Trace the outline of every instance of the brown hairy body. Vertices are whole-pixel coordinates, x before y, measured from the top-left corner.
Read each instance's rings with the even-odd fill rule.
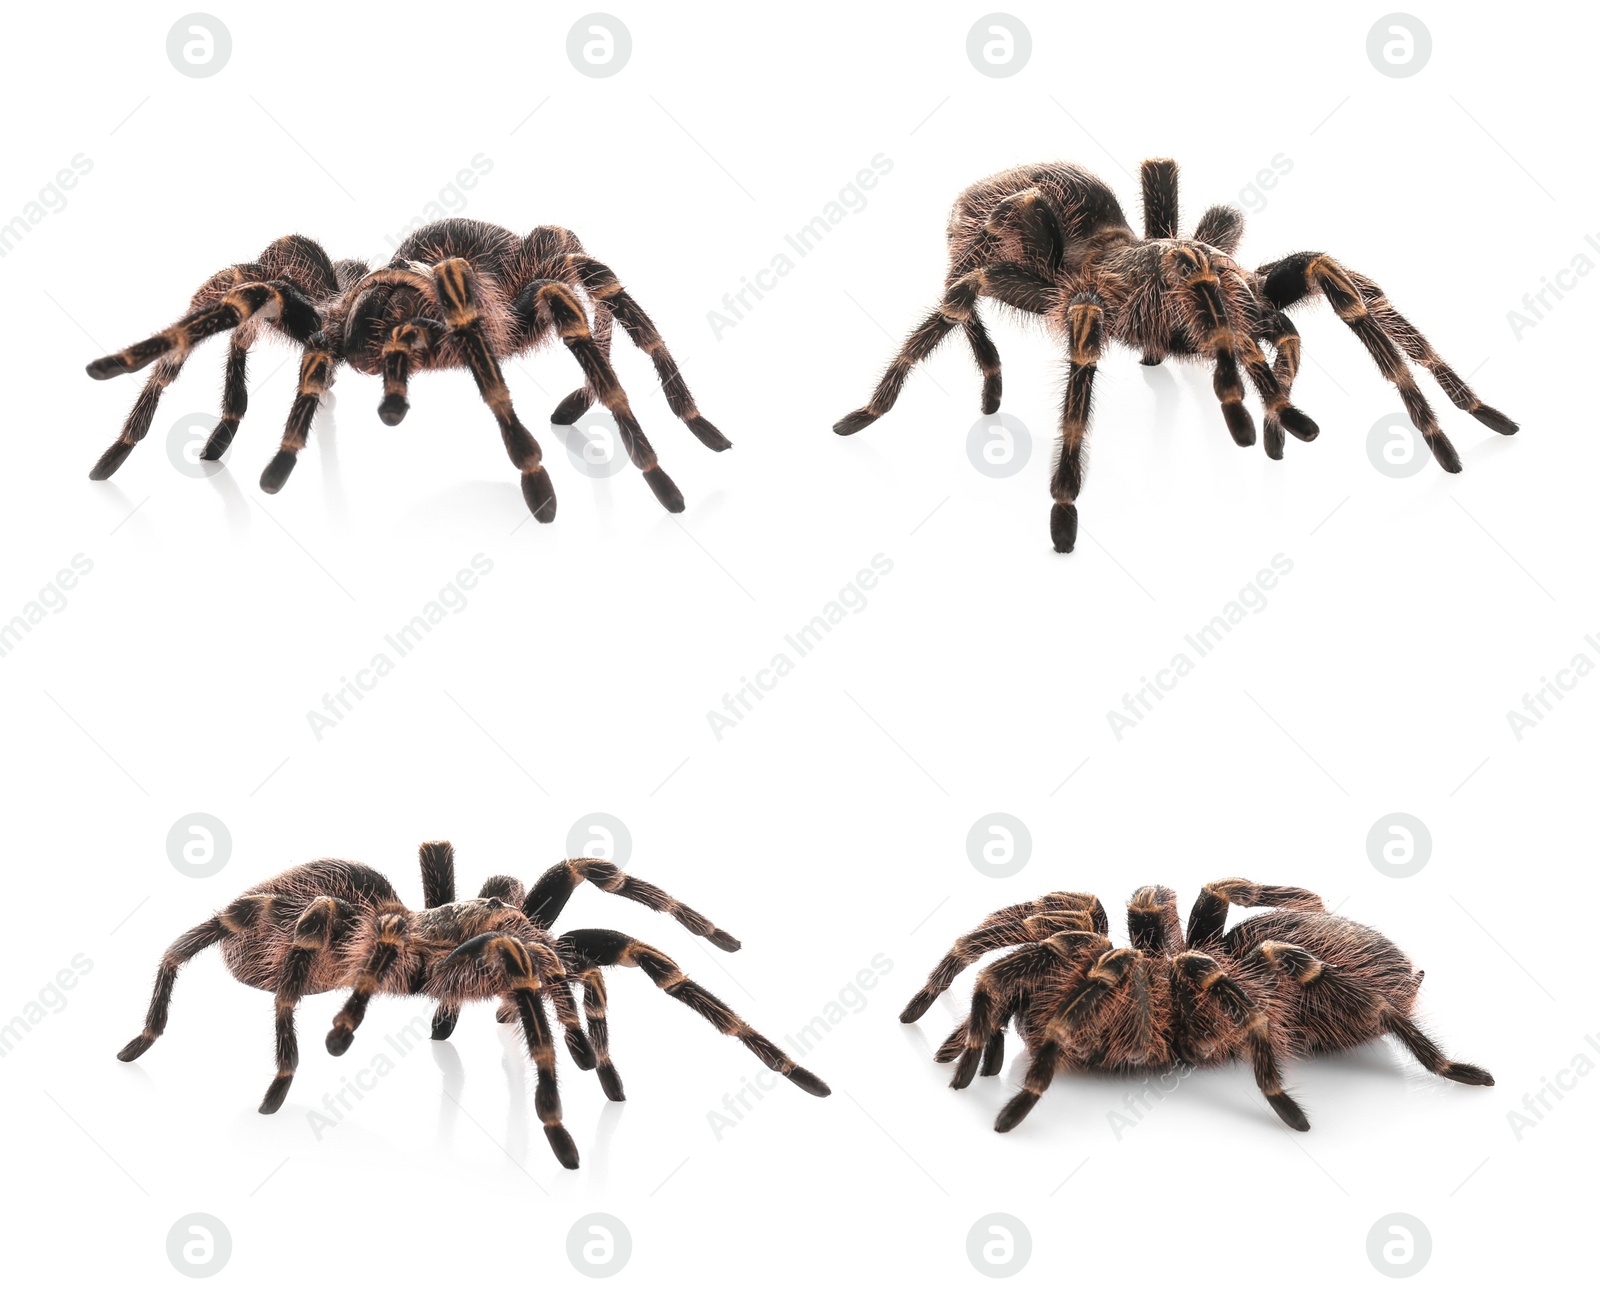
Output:
[[[900,1016],[907,1023],[918,1020],[964,968],[989,951],[1019,947],[979,973],[970,1014],[939,1047],[936,1059],[957,1065],[951,1086],[964,1089],[978,1072],[991,1077],[1002,1068],[1005,1026],[1012,1021],[1031,1056],[1023,1088],[1001,1111],[995,1129],[1008,1132],[1026,1116],[1060,1070],[1163,1071],[1182,1065],[1202,1067],[1248,1059],[1263,1095],[1287,1125],[1303,1132],[1310,1122],[1282,1085],[1281,1060],[1345,1050],[1393,1033],[1430,1072],[1462,1083],[1492,1086],[1491,1074],[1475,1066],[1449,1061],[1411,1018],[1422,973],[1384,934],[1323,910],[1322,899],[1304,890],[1229,879],[1206,886],[1194,905],[1186,932],[1179,924],[1176,894],[1160,885],[1135,892],[1128,905],[1129,948],[1111,945],[1104,908],[1093,895],[1061,892],[995,912],[950,950]],[[1281,908],[1224,928],[1229,905]]]
[[[444,841],[421,846],[424,907],[408,909],[384,875],[361,864],[328,859],[297,866],[250,889],[218,914],[178,938],[163,957],[143,1031],[118,1053],[125,1063],[141,1057],[164,1031],[177,970],[198,952],[216,943],[236,980],[275,995],[278,1071],[259,1109],[264,1114],[280,1109],[299,1063],[294,1015],[301,997],[341,989],[350,993],[325,1041],[330,1054],[344,1055],[373,995],[426,996],[439,1002],[431,1034],[436,1041],[449,1037],[465,1002],[498,998],[502,1022],[519,1021],[538,1074],[535,1105],[553,1150],[565,1167],[576,1168],[578,1153],[561,1121],[553,1039],[543,1002],[551,1000],[571,1056],[581,1069],[595,1069],[608,1099],[623,1100],[622,1083],[610,1058],[603,968],[639,967],[656,985],[750,1049],[763,1063],[813,1095],[828,1095],[828,1088],[686,975],[663,952],[615,930],[591,929],[556,934],[551,928],[576,887],[585,881],[668,915],[725,951],[736,951],[740,942],[663,891],[593,857],[569,859],[547,870],[529,891],[512,876],[493,876],[473,899],[456,900],[453,849]],[[578,1014],[573,986],[583,987],[583,1017]]]
[[[499,427],[509,457],[522,474],[524,500],[541,523],[555,519],[555,497],[538,444],[517,418],[499,360],[527,353],[559,337],[580,365],[586,382],[557,405],[551,422],[570,426],[598,399],[613,416],[628,454],[667,511],[683,511],[683,496],[659,464],[609,361],[614,321],[650,356],[671,409],[709,449],[723,451],[732,443],[701,414],[659,332],[609,267],[587,255],[574,233],[543,225],[524,237],[485,222],[455,218],[427,225],[407,237],[387,264],[374,268],[359,260],[332,261],[315,241],[297,234],[278,239],[256,259],[217,272],[194,294],[189,311],[165,331],[87,366],[90,376],[103,379],[155,365],[120,434],[91,471],[91,479],[108,479],[148,431],[162,393],[178,375],[193,347],[209,336],[231,331],[221,418],[200,457],[215,462],[228,450],[246,409],[248,351],[266,331],[301,347],[300,382],[277,454],[262,473],[261,488],[271,494],[282,488],[306,442],[316,409],[341,365],[384,378],[380,419],[396,426],[408,412],[408,379],[417,369],[468,369]]]
[[[1142,165],[1144,235],[1134,234],[1112,189],[1082,168],[1061,162],[1014,168],[974,184],[958,197],[947,227],[949,265],[942,302],[910,335],[865,405],[834,424],[836,434],[853,435],[891,410],[911,370],[959,327],[983,375],[982,412],[997,413],[1001,395],[1001,358],[976,308],[981,297],[1041,318],[1067,351],[1069,367],[1061,414],[1059,451],[1052,482],[1051,538],[1058,553],[1074,550],[1094,377],[1105,348],[1114,341],[1137,350],[1147,366],[1172,358],[1209,361],[1225,425],[1241,447],[1255,443],[1255,424],[1243,402],[1247,378],[1262,404],[1265,452],[1280,460],[1287,432],[1307,442],[1318,435],[1318,425],[1289,401],[1300,360],[1300,336],[1284,311],[1320,295],[1330,303],[1396,390],[1441,468],[1458,473],[1461,463],[1407,365],[1427,368],[1453,403],[1502,435],[1515,433],[1518,425],[1480,400],[1388,300],[1378,284],[1320,252],[1298,252],[1249,271],[1233,258],[1243,235],[1244,215],[1233,207],[1212,206],[1187,239],[1179,236],[1177,165],[1169,159],[1151,159]]]

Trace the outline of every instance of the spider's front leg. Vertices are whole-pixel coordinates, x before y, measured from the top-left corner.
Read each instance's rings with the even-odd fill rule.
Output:
[[[521,487],[526,504],[538,522],[547,523],[555,520],[556,496],[548,473],[543,466],[541,448],[517,417],[499,365],[481,323],[476,275],[468,261],[455,257],[433,267],[435,290],[451,334],[460,344],[481,397],[496,417],[508,455],[521,472]]]
[[[296,396],[287,419],[279,450],[264,470],[260,479],[260,488],[269,495],[278,493],[295,467],[298,453],[306,444],[310,428],[322,398],[332,381],[334,370],[339,362],[326,334],[319,330],[310,338],[302,355]]]
[[[345,1005],[336,1016],[325,1043],[330,1054],[337,1056],[345,1054],[352,1044],[355,1031],[363,1020],[370,997],[379,990],[385,978],[404,949],[406,942],[406,923],[403,914],[392,912],[378,916],[374,928],[374,941],[367,959],[357,975],[352,992]]]
[[[1077,497],[1081,491],[1084,470],[1083,451],[1089,428],[1093,381],[1103,348],[1105,332],[1104,305],[1098,294],[1083,291],[1072,298],[1064,317],[1069,344],[1070,372],[1063,400],[1059,450],[1051,487],[1054,503],[1051,514],[1051,536],[1056,553],[1072,553],[1078,530]]]

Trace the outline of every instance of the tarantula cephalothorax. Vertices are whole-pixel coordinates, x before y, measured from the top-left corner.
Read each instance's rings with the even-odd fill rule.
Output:
[[[1243,403],[1242,364],[1264,407],[1264,443],[1269,458],[1282,458],[1285,430],[1305,441],[1317,437],[1317,425],[1288,401],[1300,358],[1298,333],[1283,311],[1304,300],[1322,294],[1398,390],[1409,416],[1446,472],[1460,471],[1459,459],[1414,380],[1406,359],[1428,369],[1453,403],[1502,435],[1515,434],[1518,424],[1483,403],[1393,306],[1376,283],[1320,252],[1298,252],[1248,272],[1232,259],[1242,237],[1244,216],[1233,206],[1211,206],[1189,239],[1179,238],[1177,163],[1158,158],[1142,163],[1144,239],[1134,235],[1111,188],[1076,165],[1046,164],[1012,169],[973,185],[958,197],[947,227],[950,262],[943,301],[904,343],[865,406],[841,419],[832,429],[842,436],[856,433],[892,409],[909,372],[959,325],[983,374],[982,412],[992,415],[1000,406],[1001,372],[998,353],[976,310],[980,296],[1040,317],[1065,342],[1070,363],[1061,417],[1059,454],[1052,481],[1051,537],[1058,553],[1074,549],[1094,372],[1108,341],[1139,349],[1147,366],[1169,357],[1203,359],[1213,364],[1213,386],[1233,440],[1244,447],[1255,443],[1255,426]],[[1262,343],[1275,351],[1269,364]]]
[[[1021,946],[979,972],[969,1015],[937,1049],[938,1062],[957,1062],[951,1086],[964,1089],[979,1071],[990,1077],[1002,1068],[1004,1027],[1013,1019],[1031,1056],[1022,1088],[1001,1110],[994,1129],[1009,1132],[1030,1112],[1059,1070],[1165,1071],[1179,1065],[1209,1066],[1248,1056],[1260,1090],[1282,1120],[1297,1131],[1310,1128],[1303,1111],[1283,1089],[1279,1063],[1285,1058],[1350,1049],[1390,1032],[1433,1074],[1471,1085],[1494,1085],[1485,1069],[1449,1060],[1411,1017],[1422,974],[1384,934],[1325,911],[1321,898],[1305,890],[1229,879],[1205,886],[1182,930],[1174,891],[1161,885],[1141,888],[1129,900],[1127,921],[1131,947],[1112,947],[1105,910],[1094,895],[1060,892],[999,910],[955,944],[899,1017],[909,1023],[919,1019],[964,969],[989,951]],[[1282,909],[1250,917],[1224,933],[1229,904]]]
[[[247,352],[266,326],[302,348],[298,389],[278,452],[261,475],[261,489],[274,494],[283,486],[303,448],[318,404],[341,363],[384,378],[380,418],[393,427],[407,414],[407,382],[414,369],[468,368],[499,426],[507,453],[520,472],[524,498],[539,522],[553,521],[557,504],[538,444],[517,418],[498,363],[559,336],[582,368],[586,383],[556,406],[551,422],[569,426],[597,400],[614,416],[624,447],[660,502],[671,513],[684,510],[683,496],[659,464],[609,361],[613,317],[652,360],[670,408],[709,449],[724,451],[732,443],[702,415],[655,326],[606,265],[586,255],[577,237],[565,229],[542,225],[523,238],[492,224],[456,217],[424,226],[405,239],[390,262],[374,270],[359,260],[332,261],[316,241],[294,234],[272,243],[257,260],[218,271],[194,294],[189,312],[160,334],[87,365],[91,377],[103,379],[156,364],[121,431],[90,473],[95,481],[109,478],[148,431],[162,392],[177,376],[195,343],[231,328],[221,418],[200,456],[215,462],[228,449],[247,406]],[[592,330],[583,301],[593,306]]]
[[[294,1016],[300,997],[342,988],[351,992],[325,1041],[330,1054],[345,1054],[374,994],[430,996],[440,1002],[431,1027],[434,1041],[450,1036],[464,1002],[498,997],[502,1022],[519,1021],[537,1072],[535,1107],[556,1157],[568,1169],[578,1166],[577,1149],[562,1123],[553,1038],[542,999],[550,997],[573,1059],[582,1069],[596,1069],[605,1096],[623,1101],[623,1086],[609,1056],[604,967],[638,967],[660,988],[742,1043],[769,1067],[812,1095],[827,1096],[830,1089],[691,979],[665,954],[615,929],[550,930],[577,886],[584,880],[670,916],[725,951],[736,951],[741,943],[659,888],[624,874],[614,864],[586,856],[553,865],[527,892],[513,876],[491,876],[475,899],[456,901],[453,850],[448,842],[431,842],[420,846],[424,909],[408,910],[383,874],[360,864],[328,859],[298,866],[254,887],[210,919],[177,938],[162,959],[143,1030],[117,1056],[126,1063],[140,1057],[164,1031],[177,970],[200,950],[217,943],[235,979],[275,994],[277,1072],[259,1109],[268,1115],[281,1108],[299,1062]],[[577,1014],[573,983],[582,983],[584,1019]]]

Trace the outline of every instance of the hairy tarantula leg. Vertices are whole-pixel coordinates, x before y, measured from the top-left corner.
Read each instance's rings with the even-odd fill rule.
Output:
[[[579,1016],[568,969],[555,949],[543,943],[527,943],[526,947],[535,963],[540,977],[554,1004],[558,1021],[562,1024],[569,1053],[580,1069],[587,1071],[595,1067],[595,1057]]]
[[[1453,1081],[1470,1085],[1494,1086],[1494,1078],[1488,1071],[1471,1064],[1449,1061],[1439,1047],[1410,1017],[1387,1002],[1381,1001],[1380,1019],[1385,1028],[1402,1042],[1415,1058],[1430,1072]]]
[[[1111,950],[1109,941],[1102,935],[1077,931],[1063,931],[1034,946],[1000,960],[980,973],[974,988],[964,1044],[949,1086],[964,1090],[978,1072],[981,1056],[986,1053],[991,1041],[1014,1011],[1014,998],[1036,979],[1059,972],[1063,964],[1081,964]]]
[[[607,997],[603,975],[599,969],[589,969],[580,974],[584,992],[583,1005],[589,1038],[595,1059],[597,1074],[608,1101],[621,1102],[626,1099],[622,1082],[610,1058],[607,1016]]]
[[[525,897],[525,891],[522,884],[517,878],[506,875],[496,875],[487,878],[483,883],[477,896],[481,898],[496,898],[510,906],[520,907]]]
[[[567,1169],[574,1170],[579,1166],[579,1155],[575,1144],[562,1123],[562,1112],[555,1066],[555,1050],[541,999],[535,990],[519,989],[510,994],[519,1014],[530,1055],[536,1066],[535,1109],[543,1125],[546,1138],[559,1162]]]
[[[685,504],[680,490],[660,466],[654,451],[632,411],[626,395],[610,363],[595,344],[582,308],[571,288],[560,282],[549,282],[537,290],[537,302],[547,308],[562,340],[585,373],[587,381],[616,421],[624,446],[633,464],[640,469],[653,494],[666,510],[672,513],[683,512]]]
[[[1274,460],[1281,460],[1285,442],[1283,433],[1286,428],[1303,441],[1314,440],[1320,432],[1317,424],[1289,402],[1256,338],[1247,337],[1242,340],[1241,354],[1248,374],[1264,406],[1263,430],[1265,447],[1268,457]]]
[[[1309,1131],[1309,1122],[1297,1103],[1284,1091],[1274,1045],[1274,1037],[1268,1017],[1244,989],[1210,956],[1198,951],[1185,951],[1172,959],[1173,973],[1188,981],[1197,997],[1214,1000],[1234,1023],[1243,1029],[1258,1087],[1283,1122],[1297,1131]]]
[[[1215,269],[1204,256],[1185,246],[1167,253],[1168,271],[1180,286],[1180,297],[1187,307],[1197,349],[1211,353],[1213,360],[1213,389],[1220,403],[1225,422],[1235,443],[1242,447],[1254,445],[1256,436],[1254,422],[1243,403],[1244,390],[1235,353],[1242,349],[1229,318],[1220,279]]]
[[[394,964],[404,947],[406,923],[404,915],[392,912],[380,915],[374,924],[375,941],[366,962],[357,975],[352,993],[342,1010],[337,1014],[326,1040],[326,1047],[330,1054],[340,1056],[347,1052],[353,1040],[354,1032],[363,1020],[369,999],[379,988],[384,976]]]
[[[336,360],[326,343],[325,334],[319,333],[312,338],[302,356],[296,396],[287,419],[279,450],[264,470],[260,479],[260,488],[269,495],[278,493],[295,467],[298,453],[305,445],[312,422],[323,395],[331,383]]]
[[[1196,226],[1194,239],[1212,246],[1230,256],[1237,248],[1243,236],[1245,219],[1243,213],[1229,205],[1218,204],[1208,208]]]
[[[820,1078],[800,1066],[771,1041],[754,1030],[719,999],[685,976],[680,968],[664,953],[615,930],[587,929],[568,932],[558,942],[564,953],[570,948],[569,961],[581,970],[617,965],[642,969],[655,985],[700,1015],[725,1035],[734,1036],[765,1065],[812,1095],[827,1096],[831,1090]]]
[[[1070,553],[1075,548],[1078,526],[1076,500],[1082,488],[1084,468],[1084,447],[1088,433],[1093,383],[1104,340],[1104,314],[1102,300],[1094,293],[1080,293],[1073,297],[1065,315],[1069,341],[1070,371],[1062,406],[1060,440],[1051,489],[1054,500],[1051,515],[1051,535],[1055,552]]]
[[[258,1110],[263,1114],[274,1114],[282,1106],[297,1069],[299,1055],[294,1022],[294,1014],[299,1001],[311,985],[315,964],[331,947],[337,922],[341,915],[340,903],[334,897],[324,895],[313,899],[305,908],[294,926],[291,946],[283,962],[275,995],[275,1023],[277,1074],[266,1093]]]
[[[926,983],[901,1012],[900,1022],[911,1023],[922,1017],[934,1001],[947,990],[962,971],[989,952],[1026,943],[1042,942],[1053,934],[1065,931],[1092,932],[1092,921],[1088,912],[1079,910],[1042,913],[1015,919],[997,921],[992,918],[973,931],[959,938],[930,974]]]
[[[565,266],[577,274],[585,289],[596,301],[610,309],[636,346],[650,356],[670,409],[707,448],[720,452],[731,447],[731,442],[712,424],[700,414],[684,379],[659,332],[649,317],[620,283],[612,269],[584,254],[572,254],[566,257]]]
[[[200,457],[203,461],[219,461],[232,442],[248,405],[247,369],[250,340],[241,341],[241,330],[236,330],[231,340],[224,376],[223,408],[220,418],[202,450]]]
[[[981,410],[985,416],[998,412],[1001,403],[1002,381],[1000,357],[997,349],[976,310],[962,325],[975,361],[983,375]]]
[[[550,419],[553,425],[571,426],[596,403],[597,393],[586,380],[584,384],[563,398],[551,415]],[[609,362],[614,329],[612,311],[600,302],[594,302],[591,330],[596,346]]]
[[[455,257],[433,267],[435,287],[448,327],[460,346],[481,396],[496,418],[508,456],[521,473],[521,487],[525,502],[538,522],[547,523],[555,520],[556,500],[553,484],[543,464],[540,446],[517,418],[501,369],[481,325],[477,301],[476,277],[468,261]]]
[[[394,327],[380,350],[385,391],[378,410],[381,420],[388,426],[398,425],[409,411],[408,386],[413,356],[424,353],[439,339],[440,331],[436,323],[424,317],[418,317]]]
[[[1151,955],[1174,954],[1184,949],[1184,940],[1175,891],[1165,885],[1143,886],[1130,897],[1127,909],[1127,924],[1130,942],[1134,948]]]
[[[1383,375],[1397,388],[1410,419],[1423,436],[1437,463],[1450,474],[1461,471],[1459,456],[1441,428],[1407,366],[1406,361],[1345,268],[1325,253],[1301,252],[1257,270],[1263,281],[1262,293],[1271,305],[1281,310],[1319,291],[1340,318],[1357,336]]]
[[[1419,330],[1395,309],[1376,282],[1354,271],[1348,271],[1351,280],[1357,284],[1367,304],[1386,333],[1395,341],[1411,360],[1429,370],[1454,405],[1502,435],[1513,435],[1519,430],[1518,424],[1495,409],[1482,403],[1465,382],[1437,353]]]
[[[1141,165],[1141,182],[1145,239],[1174,239],[1178,237],[1179,217],[1178,190],[1178,168],[1174,159],[1147,159]]]
[[[105,480],[114,474],[133,449],[147,434],[162,394],[178,375],[185,361],[186,355],[168,356],[159,359],[126,417],[118,439],[111,444],[91,470],[90,480]]]
[[[444,1041],[450,1037],[459,1021],[460,1011],[459,1006],[442,1002],[436,1010],[431,1027],[431,1040]]]
[[[1245,879],[1231,878],[1206,885],[1192,907],[1186,934],[1186,944],[1192,948],[1205,947],[1222,934],[1230,903],[1248,908],[1269,907],[1290,910],[1320,912],[1326,910],[1321,897],[1307,890],[1293,887],[1259,885]]]
[[[1024,1078],[1023,1089],[1011,1098],[998,1115],[994,1127],[997,1132],[1010,1132],[1025,1118],[1048,1088],[1061,1062],[1067,1039],[1091,1020],[1126,977],[1141,954],[1132,948],[1115,948],[1101,954],[1086,975],[1082,986],[1056,1013],[1046,1026],[1043,1040],[1035,1051]]]
[[[548,945],[525,941],[509,933],[489,931],[468,939],[456,947],[440,965],[441,969],[466,961],[497,968],[503,976],[504,993],[525,988],[535,992],[548,991],[556,1005],[558,1021],[562,1023],[570,1053],[579,1067],[586,1070],[594,1067],[594,1058],[582,1027],[566,966],[558,954]],[[509,1022],[516,1017],[515,1002],[507,995],[496,1015],[497,1022]]]
[[[706,939],[725,952],[740,950],[740,941],[717,927],[705,917],[656,886],[623,873],[615,864],[598,858],[583,856],[557,863],[542,874],[522,903],[523,913],[537,925],[548,930],[558,918],[575,889],[586,880],[601,889],[669,915],[689,931]]]
[[[448,841],[430,841],[419,845],[419,865],[423,881],[424,907],[429,909],[455,902],[456,896],[455,869],[453,847]]]
[[[171,998],[178,970],[196,954],[215,943],[252,927],[262,915],[269,912],[275,899],[271,894],[252,894],[237,899],[216,916],[183,934],[167,950],[158,971],[143,1031],[118,1052],[119,1061],[130,1062],[142,1056],[165,1030]]]
[[[1286,314],[1279,310],[1264,307],[1258,323],[1257,333],[1259,340],[1264,340],[1274,348],[1273,374],[1286,398],[1290,395],[1292,386],[1298,372],[1301,353],[1301,344],[1298,330]]]

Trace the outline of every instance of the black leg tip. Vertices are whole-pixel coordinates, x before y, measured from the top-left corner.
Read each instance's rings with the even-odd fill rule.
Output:
[[[1304,1132],[1309,1130],[1310,1125],[1306,1116],[1294,1100],[1286,1094],[1281,1093],[1267,1097],[1271,1106],[1285,1124],[1296,1131]]]
[[[102,455],[90,473],[90,480],[100,481],[107,479],[117,471],[133,449],[134,444],[118,440],[111,445]]]
[[[335,1027],[328,1034],[326,1040],[326,1047],[329,1053],[334,1056],[343,1056],[349,1049],[353,1042],[353,1031],[347,1028]]]
[[[934,995],[924,989],[916,994],[904,1008],[899,1016],[900,1022],[909,1024],[917,1021],[926,1013],[935,999]]]
[[[230,446],[238,429],[238,420],[222,419],[213,431],[199,457],[205,461],[219,461]]]
[[[685,509],[685,502],[680,490],[666,473],[658,466],[653,466],[643,473],[645,479],[657,499],[669,513],[682,513]]]
[[[457,1021],[453,1019],[437,1020],[433,1023],[430,1035],[432,1041],[445,1041],[452,1035]]]
[[[707,936],[709,941],[715,946],[726,952],[735,952],[741,949],[742,943],[736,938],[724,931],[716,930]]]
[[[548,524],[555,519],[557,503],[553,486],[547,471],[541,466],[522,475],[521,482],[523,496],[528,507],[537,521],[542,524]]]
[[[998,1116],[994,1125],[994,1130],[999,1133],[1006,1133],[1012,1130],[1023,1121],[1037,1102],[1038,1097],[1030,1092],[1025,1091],[1020,1093],[1007,1103]]]
[[[1256,439],[1256,431],[1253,419],[1243,404],[1237,403],[1224,403],[1221,408],[1229,431],[1236,444],[1241,447],[1253,446]]]
[[[279,492],[295,467],[297,455],[287,450],[280,450],[269,463],[263,472],[260,481],[260,488],[269,495]]]
[[[1471,1085],[1490,1087],[1495,1086],[1495,1080],[1488,1071],[1473,1065],[1462,1063],[1451,1063],[1442,1071],[1441,1076],[1453,1081]]]
[[[561,1165],[568,1170],[576,1170],[579,1166],[579,1154],[570,1134],[561,1125],[545,1126],[546,1138]]]
[[[103,380],[132,370],[117,354],[100,358],[86,365],[86,373],[95,380]]]
[[[1276,461],[1281,460],[1284,454],[1285,438],[1283,427],[1274,419],[1268,418],[1263,424],[1263,440],[1265,451],[1269,459]]]
[[[1158,366],[1163,362],[1161,357],[1150,354],[1146,354],[1141,357],[1140,362],[1142,366]]]
[[[593,405],[593,399],[584,388],[570,394],[561,401],[549,419],[553,425],[572,425]]]
[[[259,1108],[260,1114],[269,1115],[275,1113],[281,1108],[293,1079],[293,1074],[278,1076],[270,1086]]]
[[[1454,445],[1440,432],[1427,440],[1437,464],[1447,473],[1456,474],[1462,472],[1462,465]]]
[[[831,1095],[831,1088],[821,1079],[804,1068],[796,1067],[787,1076],[791,1082],[813,1096],[824,1097]]]
[[[378,411],[380,419],[387,426],[397,426],[405,417],[409,408],[407,396],[400,394],[391,394],[385,396],[381,402]]]
[[[141,1034],[123,1047],[117,1054],[119,1061],[126,1063],[135,1061],[148,1050],[155,1040],[153,1037],[147,1037]]]
[[[1507,436],[1516,434],[1520,426],[1498,410],[1486,405],[1480,405],[1477,409],[1471,410],[1472,416],[1498,433]]]
[[[622,1082],[615,1068],[607,1062],[599,1066],[598,1073],[603,1092],[609,1101],[624,1103],[626,1099]]]
[[[1078,527],[1078,514],[1075,504],[1056,502],[1052,508],[1050,524],[1053,547],[1056,552],[1063,554],[1070,553],[1074,550]]]
[[[1004,1055],[1003,1040],[997,1036],[996,1043],[985,1051],[979,1076],[990,1077],[998,1075],[1003,1067]]]
[[[965,1049],[949,1084],[952,1089],[961,1090],[966,1089],[976,1075],[981,1055],[980,1051]]]
[[[1318,425],[1300,410],[1292,406],[1287,406],[1280,410],[1278,417],[1284,427],[1298,439],[1308,442],[1316,439],[1320,432]]]
[[[842,436],[853,435],[878,420],[878,415],[872,413],[865,409],[861,409],[847,415],[836,422],[832,428],[835,434]]]
[[[733,446],[732,442],[716,427],[703,417],[697,416],[688,421],[687,425],[700,441],[713,451],[722,452]]]

